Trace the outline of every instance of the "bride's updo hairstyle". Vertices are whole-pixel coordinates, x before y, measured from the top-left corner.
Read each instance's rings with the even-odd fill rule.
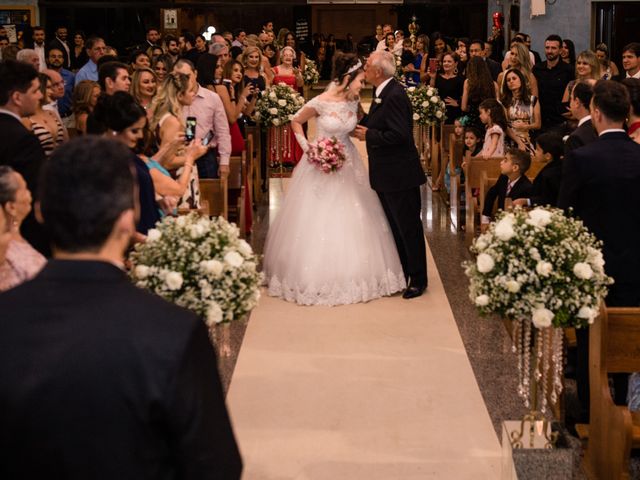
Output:
[[[344,53],[336,53],[334,60],[334,68],[332,78],[339,85],[341,85],[346,77],[349,77],[345,88],[348,88],[350,84],[363,69],[363,64],[356,54]]]

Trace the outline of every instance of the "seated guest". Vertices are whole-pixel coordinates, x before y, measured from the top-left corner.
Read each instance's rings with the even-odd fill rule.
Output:
[[[101,92],[99,84],[90,80],[85,80],[77,84],[74,90],[72,100],[72,110],[75,117],[75,126],[77,134],[82,135],[87,134],[87,118],[93,111],[96,105]]]
[[[629,93],[631,106],[627,124],[628,124],[628,134],[636,143],[640,143],[640,79],[632,78],[627,78],[622,81],[622,83],[627,89]]]
[[[146,110],[149,108],[158,90],[158,84],[155,72],[149,68],[141,67],[133,71],[131,81],[130,92],[136,101]]]
[[[562,177],[562,159],[564,152],[564,144],[562,138],[559,134],[550,132],[542,134],[537,138],[537,142],[534,159],[541,162],[546,162],[546,164],[539,172],[534,180],[531,195],[530,197],[517,199],[513,201],[513,205],[528,206],[545,205],[556,206]]]
[[[106,46],[104,40],[98,37],[92,37],[87,40],[86,45],[86,52],[89,59],[88,60],[85,65],[80,68],[76,75],[76,82],[79,83],[80,81],[87,80],[98,81],[98,60],[105,55]]]
[[[565,144],[565,154],[568,154],[570,151],[592,142],[598,138],[597,134],[593,126],[589,109],[593,91],[592,85],[587,82],[579,81],[574,85],[570,95],[569,109],[573,117],[578,120],[578,126],[568,137]]]
[[[131,71],[134,71],[139,68],[151,68],[151,61],[149,56],[144,51],[138,50],[132,53],[130,57],[130,63]]]
[[[51,96],[52,82],[45,73],[38,74],[41,96],[36,108],[35,112],[22,120],[25,127],[31,130],[33,134],[37,137],[46,156],[49,157],[55,148],[68,139],[66,132],[59,117],[49,110],[45,110],[43,106],[51,102]]]
[[[0,339],[0,390],[3,394],[0,421],[3,478],[63,478],[71,480],[94,478],[201,478],[240,479],[242,465],[224,400],[214,352],[204,322],[194,314],[134,286],[124,271],[125,254],[135,231],[136,200],[130,150],[116,141],[88,135],[74,140],[57,150],[44,168],[40,207],[45,227],[50,233],[55,257],[35,279],[0,295]]]
[[[8,166],[0,166],[0,207],[7,222],[11,237],[6,254],[6,260],[0,264],[0,291],[4,291],[14,287],[34,277],[46,263],[45,257],[33,248],[20,234],[20,227],[22,222],[31,211],[32,197],[24,179],[21,175]]]
[[[521,198],[527,198],[531,195],[532,185],[530,181],[525,175],[531,163],[531,158],[529,153],[516,149],[508,150],[506,157],[501,161],[500,168],[501,174],[497,181],[487,192],[485,197],[484,206],[482,214],[482,229],[486,229],[492,218],[494,205],[496,198],[498,201],[498,209],[504,210],[506,197],[515,200]]]
[[[129,91],[131,84],[131,79],[127,67],[124,63],[113,61],[108,61],[101,64],[99,68],[99,77],[98,82],[102,91],[107,95],[111,95],[117,91]]]

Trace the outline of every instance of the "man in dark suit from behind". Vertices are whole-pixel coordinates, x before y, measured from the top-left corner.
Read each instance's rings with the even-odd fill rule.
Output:
[[[578,119],[578,127],[570,134],[565,143],[565,155],[569,153],[570,151],[592,142],[599,138],[592,122],[590,112],[590,105],[593,93],[593,87],[588,83],[579,81],[574,85],[570,95],[569,109],[574,118]]]
[[[0,295],[0,458],[0,478],[101,479],[239,479],[243,467],[225,406],[214,354],[204,323],[195,315],[131,284],[124,270],[124,256],[135,230],[134,171],[127,148],[114,140],[91,136],[75,139],[59,148],[44,166],[40,196],[40,213],[52,240],[54,259],[32,280]]]
[[[495,82],[497,79],[502,70],[501,65],[497,62],[492,59],[485,56],[484,44],[483,40],[475,39],[470,42],[469,48],[469,57],[477,56],[484,59],[488,67],[492,77]]]
[[[0,62],[0,165],[8,165],[21,174],[27,183],[29,189],[37,200],[38,182],[40,170],[45,160],[45,156],[39,141],[21,122],[21,117],[27,117],[34,114],[42,97],[37,71],[31,65],[11,60]],[[21,232],[26,240],[35,248],[46,256],[50,256],[50,251],[47,238],[42,228],[36,221],[33,210],[22,223]]]
[[[610,286],[606,302],[608,306],[640,306],[640,248],[640,211],[637,207],[640,203],[640,145],[632,141],[622,128],[630,108],[629,94],[624,86],[617,82],[600,80],[594,86],[591,104],[591,117],[599,136],[596,141],[570,152],[563,161],[563,177],[559,197],[559,208],[573,208],[573,214],[582,220],[587,228],[602,242],[606,273],[616,282]],[[588,345],[588,329],[577,329],[577,379],[578,393],[583,412],[578,416],[578,420],[588,420],[589,406]],[[614,375],[615,399],[618,404],[625,401],[627,386],[626,375]]]

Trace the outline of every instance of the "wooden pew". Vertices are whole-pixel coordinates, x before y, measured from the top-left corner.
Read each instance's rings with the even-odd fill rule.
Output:
[[[199,181],[201,197],[201,203],[207,202],[207,212],[209,216],[221,216],[228,220],[228,213],[227,180],[215,179],[200,179]]]
[[[243,151],[241,156],[230,156],[230,171],[227,182],[228,202],[229,218],[237,223],[242,239],[246,234],[245,188],[246,164],[246,151]]]
[[[614,404],[609,387],[608,374],[636,372],[640,371],[640,308],[603,308],[601,314],[590,328],[589,337],[590,425],[586,426],[578,424],[576,428],[582,437],[589,437],[583,464],[588,476],[594,479],[610,480],[629,479],[630,456],[631,448],[640,448],[640,419],[625,406],[619,406]]]
[[[263,192],[262,191],[262,181],[266,172],[263,172],[261,166],[262,147],[260,125],[255,126],[247,126],[245,130],[248,142],[251,141],[251,146],[250,148],[247,142],[248,159],[249,166],[251,172],[250,176],[252,185],[252,198],[254,202],[259,203],[262,201]]]
[[[462,165],[463,158],[464,142],[461,140],[456,140],[454,134],[452,132],[449,136],[447,157],[450,171],[450,185],[449,198],[451,221],[460,230],[462,220],[461,215],[461,203],[460,201],[462,184],[461,181],[461,176],[456,172],[456,168]]]
[[[474,188],[479,190],[485,186],[489,178],[497,178],[500,173],[500,163],[504,157],[493,157],[489,158],[475,157],[468,157],[464,170],[465,174],[465,206],[466,210],[465,219],[465,235],[466,241],[470,244],[474,237],[477,224],[475,220],[476,214],[481,215],[483,204],[475,200],[472,193]]]

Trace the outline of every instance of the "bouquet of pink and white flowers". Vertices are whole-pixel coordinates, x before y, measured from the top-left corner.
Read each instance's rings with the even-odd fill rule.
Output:
[[[308,144],[307,160],[319,170],[325,173],[329,173],[336,172],[341,169],[346,159],[344,150],[345,146],[334,136],[327,138],[323,138]]]

